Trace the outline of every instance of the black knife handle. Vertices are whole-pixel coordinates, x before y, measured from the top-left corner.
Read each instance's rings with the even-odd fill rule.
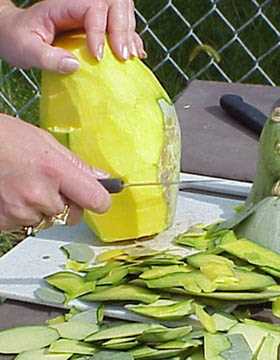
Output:
[[[229,94],[225,94],[220,99],[220,104],[224,111],[228,113],[232,118],[236,120],[243,125],[252,130],[258,135],[260,135],[265,123],[267,117],[263,113],[253,106],[243,101],[242,97],[237,95]]]
[[[120,193],[124,188],[124,183],[122,179],[118,178],[105,178],[103,179],[98,179],[98,181],[108,192],[112,194],[116,193]]]

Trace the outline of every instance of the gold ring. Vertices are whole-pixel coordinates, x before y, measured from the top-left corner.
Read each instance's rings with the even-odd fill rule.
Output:
[[[25,236],[34,236],[39,232],[52,226],[57,225],[62,226],[60,225],[65,225],[67,224],[68,216],[69,218],[70,209],[69,205],[65,205],[65,206],[62,212],[52,217],[44,217],[40,222],[40,223],[35,226],[29,225],[31,226],[24,226],[23,229]]]

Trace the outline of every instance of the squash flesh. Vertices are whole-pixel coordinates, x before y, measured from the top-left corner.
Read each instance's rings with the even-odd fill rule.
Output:
[[[158,233],[170,226],[175,210],[177,186],[166,185],[171,181],[177,181],[179,174],[180,146],[180,135],[176,115],[168,96],[148,68],[137,59],[122,62],[116,59],[106,43],[104,59],[99,63],[89,54],[84,35],[76,34],[61,38],[56,44],[71,51],[79,60],[81,65],[79,71],[68,76],[48,73],[42,74],[41,125],[46,128],[86,162],[95,167],[105,170],[113,177],[122,177],[127,183],[144,182],[159,182],[163,184],[159,186],[127,188],[122,193],[112,195],[112,207],[106,214],[98,215],[88,211],[85,212],[85,220],[101,239],[108,242],[138,238]]]

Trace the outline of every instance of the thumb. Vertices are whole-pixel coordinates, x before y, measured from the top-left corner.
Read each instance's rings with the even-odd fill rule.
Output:
[[[81,208],[91,210],[98,213],[102,213],[108,210],[111,204],[111,199],[110,195],[107,191],[98,181],[95,170],[92,169],[81,161],[81,166],[78,165],[65,156],[63,160],[57,164],[59,171],[59,190],[61,194],[76,204]]]
[[[29,49],[28,53],[29,57],[28,62],[30,65],[30,57],[32,58],[32,62],[31,66],[46,70],[57,72],[63,74],[71,73],[79,69],[80,64],[78,60],[69,52],[61,48],[55,47],[45,42],[42,38],[38,36],[34,36],[30,45],[29,43]]]

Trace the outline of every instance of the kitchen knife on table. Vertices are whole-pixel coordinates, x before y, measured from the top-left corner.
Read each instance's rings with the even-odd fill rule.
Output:
[[[255,107],[244,101],[242,97],[238,95],[230,94],[224,94],[220,99],[220,105],[224,111],[241,124],[250,129],[259,136],[263,128],[267,118],[268,117]]]

